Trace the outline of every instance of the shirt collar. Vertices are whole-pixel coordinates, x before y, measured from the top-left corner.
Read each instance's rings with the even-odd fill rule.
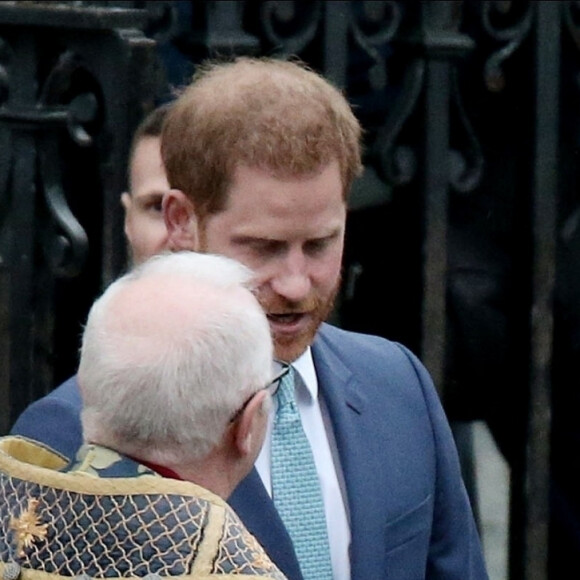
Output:
[[[304,353],[291,364],[302,380],[297,383],[303,385],[311,400],[316,402],[318,395],[318,384],[311,349],[309,346]]]

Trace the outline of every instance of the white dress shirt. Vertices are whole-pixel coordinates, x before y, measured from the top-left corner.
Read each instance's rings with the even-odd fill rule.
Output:
[[[296,399],[304,430],[311,447],[320,482],[325,509],[334,580],[350,580],[350,564],[349,559],[350,529],[348,521],[346,497],[340,484],[343,480],[335,442],[327,411],[318,397],[318,384],[310,347],[292,364],[296,372]],[[272,496],[271,475],[271,436],[277,405],[274,399],[270,414],[265,441],[256,463],[257,470],[268,493]]]

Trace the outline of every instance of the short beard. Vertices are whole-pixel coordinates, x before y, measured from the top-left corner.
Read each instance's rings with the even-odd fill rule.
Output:
[[[325,322],[334,308],[341,282],[340,277],[335,287],[328,298],[324,301],[319,298],[314,298],[312,302],[309,301],[307,309],[316,314],[312,323],[305,333],[290,340],[281,339],[273,334],[273,342],[277,359],[290,363],[299,358],[313,342],[318,331],[323,322]],[[305,308],[299,308],[305,303],[297,304],[284,301],[282,305],[275,305],[283,311],[302,310]]]

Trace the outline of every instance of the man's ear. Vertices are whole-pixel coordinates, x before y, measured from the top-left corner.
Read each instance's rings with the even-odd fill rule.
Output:
[[[257,444],[260,448],[263,442],[256,439],[263,438],[264,432],[263,426],[264,416],[264,401],[268,394],[266,391],[258,391],[246,406],[242,413],[233,426],[235,430],[234,441],[239,454],[245,456],[252,454],[255,450]]]
[[[168,235],[168,248],[173,251],[188,250],[198,250],[198,222],[194,206],[190,199],[181,191],[176,189],[171,189],[163,195],[162,208],[163,216]]]
[[[122,205],[124,209],[124,231],[126,236],[128,236],[128,218],[132,203],[132,199],[131,195],[127,192],[122,192],[120,200]]]
[[[126,191],[121,194],[120,200],[125,212],[127,212],[131,205],[132,199],[130,194]]]

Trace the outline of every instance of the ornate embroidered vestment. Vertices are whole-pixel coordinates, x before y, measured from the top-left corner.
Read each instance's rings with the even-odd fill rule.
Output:
[[[220,498],[195,484],[163,478],[148,468],[110,450],[95,446],[84,447],[71,471],[65,471],[67,460],[49,449],[23,438],[7,437],[0,439],[0,576],[6,579],[40,580],[46,573],[63,577],[87,576],[92,578],[151,577],[227,578],[262,577],[284,580],[283,576],[229,506]]]

